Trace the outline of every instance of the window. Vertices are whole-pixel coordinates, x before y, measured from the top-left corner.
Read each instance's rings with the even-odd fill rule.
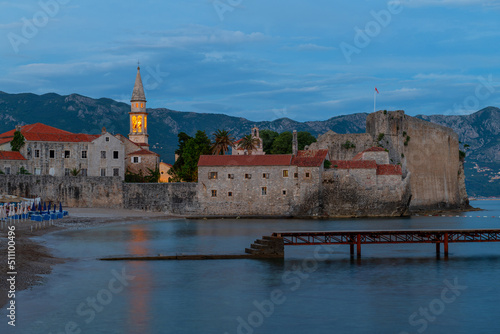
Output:
[[[288,177],[288,170],[283,170],[283,177]]]
[[[55,150],[49,150],[49,158],[55,158]]]
[[[11,167],[10,166],[6,166],[5,169],[5,173],[6,175],[10,175],[11,173]]]
[[[245,174],[245,179],[251,179],[251,174]]]
[[[109,142],[110,138],[109,140],[109,137],[106,137],[105,141],[108,142]]]
[[[70,151],[69,150],[65,150],[64,153],[64,158],[70,158]]]
[[[87,157],[87,151],[85,150],[86,151],[82,151],[81,157],[84,159],[88,158]]]
[[[287,191],[286,190],[282,190],[282,194],[285,195],[287,194]]]
[[[209,172],[209,174],[208,178],[211,179],[217,179],[217,172]]]
[[[34,169],[34,174],[37,175],[41,175],[41,168],[37,167]]]
[[[39,158],[40,156],[40,150],[35,150],[34,152],[34,156],[35,158]]]
[[[234,174],[228,174],[228,179],[234,179]]]
[[[213,197],[217,197],[217,190],[211,190],[211,196]]]
[[[106,176],[106,169],[105,168],[101,168],[100,173],[101,176]]]
[[[81,176],[88,176],[87,169],[81,169]]]
[[[298,178],[298,173],[294,173],[294,178]]]
[[[101,151],[101,159],[106,159],[106,151]]]
[[[119,159],[119,151],[113,151],[113,159]]]
[[[144,106],[143,102],[142,104],[141,102],[141,108],[145,107]]]
[[[119,173],[120,169],[118,168],[114,168],[113,171],[113,176],[119,176]]]
[[[69,176],[70,174],[70,169],[69,168],[65,168],[64,174],[65,176]]]
[[[233,193],[232,192],[228,192],[228,197],[232,197],[233,195]]]
[[[310,178],[310,172],[306,172],[305,175],[306,178]]]
[[[263,173],[263,178],[268,179],[269,179],[269,173]]]
[[[267,195],[267,187],[261,187],[261,194],[263,195]]]
[[[134,156],[136,157],[132,157],[132,162],[135,163],[140,163],[141,160],[140,157]]]

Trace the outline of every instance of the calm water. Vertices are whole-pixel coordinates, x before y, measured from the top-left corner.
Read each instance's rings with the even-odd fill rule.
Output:
[[[113,262],[97,261],[100,256],[135,254],[151,254],[240,253],[258,237],[280,230],[398,229],[409,228],[500,228],[500,201],[478,201],[471,204],[488,211],[466,213],[467,217],[415,217],[404,219],[366,219],[325,221],[309,220],[177,220],[113,225],[92,229],[59,232],[40,238],[57,256],[71,258],[68,262],[54,267],[45,284],[18,294],[17,326],[14,331],[6,324],[5,309],[1,313],[0,333],[71,333],[76,324],[82,333],[359,333],[498,333],[500,326],[500,243],[450,244],[450,259],[436,259],[434,245],[363,245],[361,261],[349,259],[349,246],[333,247],[287,247],[285,260],[248,260]]]

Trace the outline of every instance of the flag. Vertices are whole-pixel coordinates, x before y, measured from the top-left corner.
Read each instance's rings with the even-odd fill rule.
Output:
[[[375,91],[376,91],[378,95],[379,93],[379,92],[377,88],[375,86]]]

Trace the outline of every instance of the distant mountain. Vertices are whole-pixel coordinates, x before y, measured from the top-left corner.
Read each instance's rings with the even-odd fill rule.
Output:
[[[52,93],[41,95],[29,94],[8,94],[0,91],[0,133],[10,130],[18,124],[43,123],[73,132],[90,133],[100,133],[103,126],[112,133],[128,134],[130,105],[105,98],[94,99],[76,94],[65,96]],[[159,153],[163,161],[172,163],[174,159],[174,152],[177,147],[177,134],[182,131],[192,135],[198,130],[205,130],[209,136],[218,129],[229,130],[237,139],[249,133],[251,128],[256,125],[261,129],[268,129],[279,132],[296,130],[307,131],[316,136],[331,130],[338,133],[360,133],[365,132],[366,113],[361,113],[334,117],[324,121],[298,122],[287,118],[283,118],[272,121],[254,122],[246,119],[219,114],[211,114],[175,111],[163,108],[149,109],[149,140],[152,150]],[[469,195],[500,196],[500,152],[500,108],[488,107],[470,115],[420,115],[416,117],[450,127],[457,132],[462,143],[470,145],[467,151],[466,168],[467,183]]]

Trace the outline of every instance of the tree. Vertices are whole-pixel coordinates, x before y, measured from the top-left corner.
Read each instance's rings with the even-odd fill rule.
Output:
[[[211,144],[208,137],[204,131],[197,131],[195,137],[188,139],[183,147],[182,154],[171,169],[169,170],[169,174],[173,176],[175,181],[179,181],[180,180],[188,182],[197,182],[197,166],[200,155],[206,155],[211,153]],[[182,164],[176,163],[181,159]]]
[[[279,133],[271,130],[261,130],[260,133],[260,138],[262,139],[263,143],[263,149],[266,154],[271,154],[272,146],[274,141],[279,135]]]
[[[10,143],[12,152],[13,151],[20,151],[20,150],[25,143],[25,139],[24,137],[20,131],[16,131],[15,130],[13,139]]]
[[[259,143],[259,141],[256,137],[252,137],[252,135],[250,134],[245,136],[244,136],[240,142],[239,142],[238,146],[244,150],[246,150],[249,152],[253,151],[254,150],[258,147]]]
[[[155,168],[156,169],[152,169],[148,168],[147,167],[149,174],[144,177],[144,181],[148,183],[158,183],[161,175],[158,164]]]
[[[213,134],[214,138],[214,141],[211,147],[211,150],[212,154],[217,155],[224,155],[229,149],[231,147],[234,145],[234,139],[228,131],[224,130],[218,130]]]
[[[274,141],[271,150],[271,154],[292,154],[292,146],[293,134],[290,132],[282,132]],[[298,149],[303,150],[307,146],[317,141],[315,140],[317,139],[308,132],[301,131],[297,133]]]
[[[81,169],[75,168],[74,168],[70,170],[70,174],[73,176],[78,176],[81,171]]]

